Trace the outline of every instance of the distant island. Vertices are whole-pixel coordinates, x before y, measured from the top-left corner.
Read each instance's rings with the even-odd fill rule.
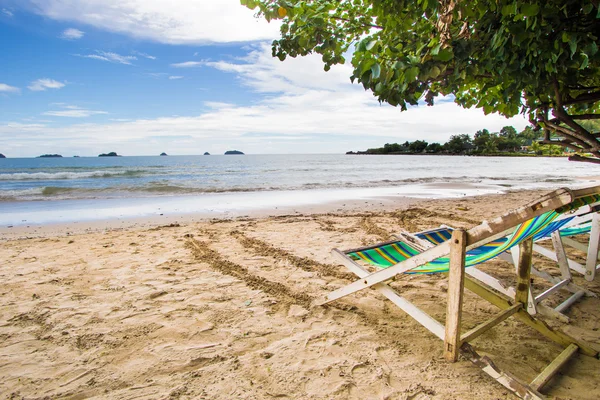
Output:
[[[244,153],[240,151],[236,150],[229,150],[231,151],[227,151],[223,154],[228,155],[244,155]]]
[[[0,159],[6,158],[6,156],[1,153],[0,154]]]
[[[168,154],[164,152],[163,152],[159,155],[162,156],[168,156]]]
[[[99,157],[121,157],[115,152],[108,152],[110,153],[105,153],[99,154],[98,158]]]
[[[206,156],[211,154],[209,152],[205,152],[204,155]]]
[[[62,158],[62,155],[58,154],[44,154],[37,157],[38,158]]]

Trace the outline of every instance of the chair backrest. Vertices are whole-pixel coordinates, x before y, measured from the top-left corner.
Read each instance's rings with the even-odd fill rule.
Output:
[[[584,188],[582,196],[576,198],[567,204],[561,206],[554,210],[546,212],[520,224],[507,236],[495,239],[471,249],[466,253],[465,266],[469,267],[477,265],[489,260],[530,238],[545,237],[566,225],[575,216],[558,218],[562,214],[577,209],[585,205],[596,203],[600,200],[600,194],[597,194],[597,189],[591,193],[586,193]],[[404,241],[400,240],[393,242],[389,242],[362,249],[350,250],[344,253],[355,260],[361,260],[381,268],[386,268],[419,254],[420,251]],[[449,256],[439,258],[404,273],[436,273],[449,271]],[[441,242],[452,232],[445,228],[439,228],[431,238],[432,242],[437,241]],[[424,239],[429,240],[426,235]]]

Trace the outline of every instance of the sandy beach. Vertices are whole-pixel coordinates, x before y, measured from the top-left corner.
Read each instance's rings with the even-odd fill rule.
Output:
[[[324,307],[311,307],[312,300],[355,279],[329,253],[333,247],[350,248],[386,240],[397,230],[417,231],[445,224],[468,228],[542,195],[546,190],[504,194],[439,200],[383,199],[306,208],[284,209],[218,219],[182,215],[169,218],[2,228],[0,255],[0,398],[13,399],[201,399],[511,399],[516,397],[468,361],[449,364],[444,361],[440,341],[375,291],[365,291]],[[529,381],[563,350],[511,318],[474,341],[474,345],[508,371]],[[600,399],[600,361],[578,354],[544,390],[551,397],[563,399]],[[444,320],[447,278],[443,275],[401,277],[391,285],[439,320]],[[569,310],[570,324],[560,328],[600,348],[600,299],[586,296]],[[498,309],[467,291],[462,329],[468,329],[491,317]],[[513,283],[513,266],[499,260],[485,264],[482,269]],[[600,281],[588,282],[575,273],[575,283],[600,296]],[[534,265],[555,275],[559,272],[548,259],[534,258]],[[566,297],[554,296],[546,304],[557,305]],[[536,278],[533,286],[538,290],[546,286]],[[583,255],[574,251],[568,254],[581,261]]]

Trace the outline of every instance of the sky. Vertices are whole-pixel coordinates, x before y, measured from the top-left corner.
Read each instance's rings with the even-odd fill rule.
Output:
[[[359,85],[350,83],[351,65],[339,65],[326,72],[318,55],[282,61],[271,57],[270,43],[278,36],[278,25],[255,18],[254,12],[240,5],[237,0],[0,0],[0,152],[9,157],[30,157],[48,153],[87,156],[113,151],[125,155],[157,155],[164,151],[170,155],[219,154],[235,148],[249,154],[341,153],[381,146],[386,143],[420,140],[444,142],[453,134],[473,134],[483,127],[495,132],[509,124],[520,130],[528,124],[522,116],[509,119],[499,115],[486,115],[479,109],[462,109],[447,98],[430,107],[423,105],[404,111],[379,102]]]

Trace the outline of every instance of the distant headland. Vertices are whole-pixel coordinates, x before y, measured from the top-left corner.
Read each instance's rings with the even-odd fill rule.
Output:
[[[62,158],[62,155],[58,154],[44,154],[37,157],[38,158]]]
[[[209,152],[205,152],[204,155],[206,156],[211,154]]]
[[[229,150],[231,151],[227,151],[223,154],[228,155],[244,155],[244,153],[240,151],[236,150]]]
[[[162,156],[168,156],[168,154],[164,152],[163,152],[159,155]]]
[[[6,156],[1,153],[0,154],[0,159],[6,158]]]
[[[105,153],[99,154],[98,158],[99,157],[121,157],[115,152],[108,152],[110,153]]]
[[[349,151],[345,154],[354,155],[414,155],[421,154],[495,156],[504,156],[533,157],[538,156],[561,157],[572,155],[571,151],[565,151],[561,146],[550,144],[542,144],[538,142],[543,139],[541,132],[534,131],[530,126],[519,132],[512,126],[505,126],[498,132],[491,132],[486,129],[479,130],[472,137],[468,134],[462,134],[452,135],[448,141],[442,144],[437,142],[429,143],[425,140],[407,141],[403,144],[395,143],[386,143],[383,147],[366,149],[366,151]]]

